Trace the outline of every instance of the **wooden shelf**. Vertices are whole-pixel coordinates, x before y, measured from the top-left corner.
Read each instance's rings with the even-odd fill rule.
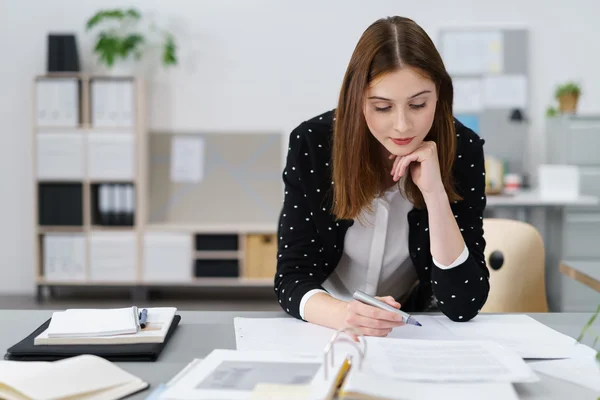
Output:
[[[167,224],[151,223],[146,226],[146,231],[170,231],[192,233],[201,233],[220,234],[224,233],[229,234],[273,234],[277,232],[276,224],[192,224],[188,225],[184,224]]]
[[[39,234],[46,233],[61,233],[65,232],[67,233],[72,232],[79,233],[77,232],[82,232],[86,229],[82,226],[38,226],[37,230]]]
[[[215,260],[227,260],[238,259],[243,256],[243,252],[239,251],[196,251],[194,254],[194,259]]]
[[[162,281],[158,282],[150,281],[92,281],[88,280],[82,281],[53,281],[38,277],[37,284],[51,286],[102,286],[125,287],[155,287],[159,286],[168,287],[243,287],[268,288],[273,286],[273,279],[253,279],[236,277],[232,278],[192,278],[188,281],[175,282]]]
[[[132,232],[136,230],[136,226],[113,226],[95,225],[91,225],[90,229],[91,231],[116,232]]]

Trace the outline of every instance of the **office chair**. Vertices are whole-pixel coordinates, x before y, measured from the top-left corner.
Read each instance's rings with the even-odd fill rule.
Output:
[[[483,222],[484,236],[486,243],[485,255],[486,263],[490,273],[490,292],[487,300],[481,312],[548,312],[545,281],[545,253],[543,241],[538,231],[532,225],[515,220],[490,218],[486,218]]]

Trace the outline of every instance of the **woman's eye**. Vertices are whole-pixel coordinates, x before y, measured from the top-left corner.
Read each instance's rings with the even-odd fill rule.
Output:
[[[375,106],[375,110],[378,112],[386,112],[390,110],[391,108],[391,106],[383,107],[379,107]]]
[[[418,104],[412,104],[409,106],[413,109],[421,109],[425,107],[426,105],[425,101],[424,103]]]

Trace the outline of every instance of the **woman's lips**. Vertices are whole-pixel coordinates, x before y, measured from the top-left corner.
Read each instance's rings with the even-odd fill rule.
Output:
[[[409,137],[411,138],[391,138],[391,139],[396,145],[400,145],[401,146],[410,144],[413,141],[414,137]]]

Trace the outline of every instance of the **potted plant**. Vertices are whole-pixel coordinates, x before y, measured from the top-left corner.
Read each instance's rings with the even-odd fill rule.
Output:
[[[99,64],[109,73],[133,74],[134,64],[142,59],[145,54],[158,50],[160,54],[160,58],[164,67],[172,66],[177,64],[177,47],[173,35],[165,30],[157,28],[155,24],[151,24],[146,32],[139,26],[143,15],[137,10],[132,8],[124,10],[117,9],[101,10],[88,19],[86,26],[86,31],[98,30],[93,51],[97,55]]]
[[[561,113],[574,113],[576,112],[578,100],[581,93],[581,88],[577,83],[573,82],[568,82],[558,86],[555,92],[555,97],[559,103],[559,109]]]

